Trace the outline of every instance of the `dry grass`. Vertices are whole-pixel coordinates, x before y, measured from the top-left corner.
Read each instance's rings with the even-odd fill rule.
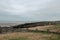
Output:
[[[13,33],[9,33],[5,34],[0,34],[0,40],[60,40],[60,36],[59,36],[55,34],[48,34],[40,33],[28,32],[17,32]],[[35,30],[37,28],[39,30],[45,30],[49,29],[51,31],[55,30],[54,31],[60,30],[60,28],[56,26],[50,25],[51,26],[47,25],[49,26],[38,26],[34,28],[33,27],[28,29]]]
[[[48,26],[50,25],[46,26],[40,26],[29,28],[31,30],[37,30],[35,29],[41,30],[45,30],[51,27],[53,27],[53,25]]]
[[[56,38],[57,35],[49,34],[36,33],[26,32],[15,32],[17,33],[12,33],[4,34],[0,34],[0,40],[48,40],[52,38]]]
[[[35,29],[47,31],[48,28],[50,31],[58,32],[56,31],[60,32],[60,25],[59,27],[55,25],[50,25],[46,26],[40,26],[29,28],[31,30],[37,30]]]

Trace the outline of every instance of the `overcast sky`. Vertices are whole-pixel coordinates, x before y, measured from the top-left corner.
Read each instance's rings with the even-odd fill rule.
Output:
[[[57,20],[60,20],[60,0],[0,0],[0,20],[7,21],[50,21],[55,20],[53,21]]]

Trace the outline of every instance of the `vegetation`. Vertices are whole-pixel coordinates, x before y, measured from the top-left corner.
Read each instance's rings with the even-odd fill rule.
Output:
[[[32,30],[32,32],[28,32],[28,31],[27,32],[15,32],[15,31],[13,33],[0,34],[0,40],[60,40],[60,35],[58,34],[49,33],[49,31],[60,32],[60,24],[54,25],[52,27],[51,25],[48,25],[48,26],[42,26],[41,28],[40,26],[37,26],[35,30],[32,30],[33,28],[35,28],[35,27],[33,27],[30,30]],[[43,31],[40,32],[38,30],[43,29]],[[27,29],[28,30],[29,28]],[[1,29],[0,29],[1,32]],[[16,29],[15,29],[16,30]],[[24,30],[23,30],[24,31]],[[44,30],[45,30],[45,31]],[[44,32],[43,32],[44,31]]]
[[[13,38],[7,40],[28,40],[28,38],[18,37],[20,38]]]
[[[52,34],[48,34],[44,33],[46,34],[41,33],[29,32],[14,32],[16,33],[12,33],[2,34],[0,36],[0,40],[60,40],[60,35]]]

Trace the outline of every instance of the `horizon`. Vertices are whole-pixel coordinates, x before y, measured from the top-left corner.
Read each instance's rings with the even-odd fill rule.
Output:
[[[24,23],[36,22],[53,22],[51,21],[0,21],[0,23],[21,23],[19,22]],[[60,21],[60,20],[54,20],[56,21]]]

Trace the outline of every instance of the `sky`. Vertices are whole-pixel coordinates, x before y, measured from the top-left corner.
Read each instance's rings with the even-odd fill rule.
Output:
[[[60,0],[0,0],[0,21],[51,21],[60,20]]]

